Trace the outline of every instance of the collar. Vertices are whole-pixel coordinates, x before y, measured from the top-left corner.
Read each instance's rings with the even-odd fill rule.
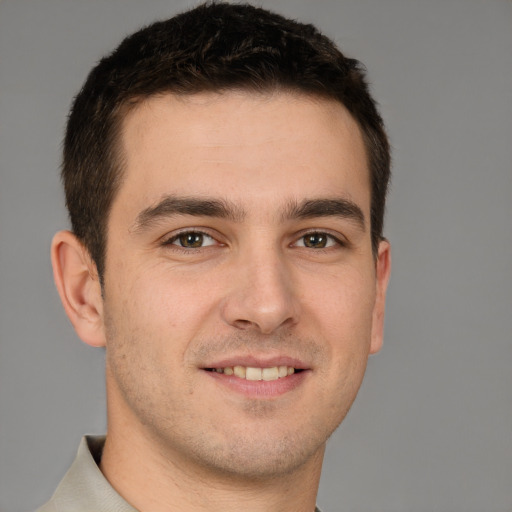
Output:
[[[105,436],[84,436],[80,443],[76,458],[48,503],[36,512],[81,512],[88,510],[99,512],[138,512],[125,501],[112,487],[103,475],[98,466],[100,462],[105,441]],[[317,507],[314,512],[321,512]]]
[[[101,456],[106,436],[84,436],[81,441],[76,458],[48,503],[36,512],[81,512],[88,510],[99,512],[138,512],[125,501],[112,487],[103,475],[98,466]]]

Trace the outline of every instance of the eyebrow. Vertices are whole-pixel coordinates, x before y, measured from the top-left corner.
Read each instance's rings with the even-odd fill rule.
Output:
[[[190,197],[180,197],[171,195],[163,198],[155,205],[142,210],[138,215],[131,231],[140,232],[151,227],[159,221],[166,218],[182,215],[211,217],[227,219],[236,222],[242,222],[246,216],[246,212],[238,205],[223,199]],[[281,213],[281,220],[306,219],[320,217],[337,217],[353,221],[365,232],[365,217],[361,209],[356,203],[344,198],[326,198],[305,200],[301,202],[291,201],[287,204]]]
[[[133,227],[133,231],[142,231],[150,227],[162,219],[180,215],[201,216],[223,218],[236,222],[241,222],[245,216],[243,210],[236,205],[223,200],[206,198],[166,196],[154,206],[149,207],[140,212],[137,217]]]
[[[344,198],[327,199],[318,199],[306,200],[300,203],[296,202],[290,202],[283,212],[282,219],[306,219],[320,217],[337,217],[353,221],[364,231],[366,226],[365,217],[361,208],[354,202]]]

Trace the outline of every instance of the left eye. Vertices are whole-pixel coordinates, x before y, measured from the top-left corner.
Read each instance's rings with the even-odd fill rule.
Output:
[[[321,249],[337,245],[340,243],[332,236],[325,233],[317,232],[313,233],[309,233],[301,237],[295,244],[296,246],[317,249]]]
[[[198,232],[182,232],[166,242],[166,245],[176,245],[188,249],[192,249],[204,247],[213,245],[217,242],[210,236],[204,233]]]

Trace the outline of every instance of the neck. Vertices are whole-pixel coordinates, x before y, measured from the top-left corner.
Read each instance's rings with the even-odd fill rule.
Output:
[[[172,460],[165,459],[148,452],[140,442],[138,446],[119,446],[113,435],[108,434],[100,469],[113,487],[124,499],[140,512],[168,512],[186,510],[190,512],[209,511],[238,512],[242,509],[246,512],[314,512],[320,471],[310,471],[311,464],[307,464],[290,474],[265,480],[255,480],[236,478],[215,474],[204,469],[195,469],[189,464],[184,468],[179,458]]]
[[[240,512],[314,512],[325,445],[321,447],[301,465],[283,474],[276,473],[266,476],[253,477],[220,471],[195,461],[164,443],[159,441],[148,431],[148,427],[140,424],[121,407],[112,407],[109,401],[108,432],[100,466],[101,471],[112,486],[127,502],[140,512],[169,512],[185,510],[192,512]]]

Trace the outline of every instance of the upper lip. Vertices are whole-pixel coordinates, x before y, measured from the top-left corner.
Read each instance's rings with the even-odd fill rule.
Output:
[[[202,365],[202,368],[222,368],[238,366],[261,368],[267,368],[283,366],[292,367],[296,369],[309,369],[309,366],[304,362],[297,358],[283,355],[276,355],[272,356],[266,355],[241,355],[239,356],[230,356]]]

